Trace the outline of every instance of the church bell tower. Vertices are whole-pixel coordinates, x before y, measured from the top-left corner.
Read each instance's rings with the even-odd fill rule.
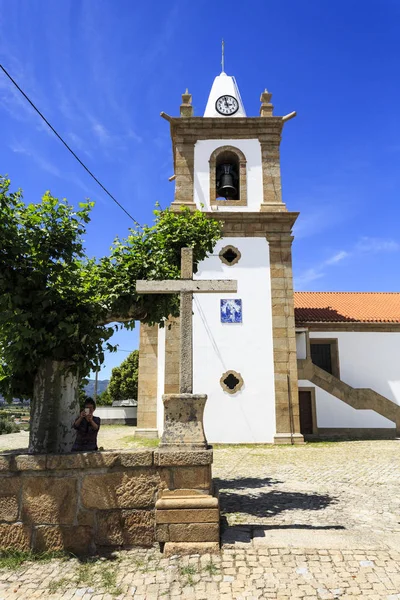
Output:
[[[206,393],[208,397],[204,419],[205,434],[210,442],[231,443],[301,443],[304,437],[300,434],[291,250],[293,225],[299,213],[288,211],[282,199],[280,163],[280,143],[284,125],[295,113],[283,117],[273,116],[272,94],[265,90],[261,95],[260,116],[247,116],[235,79],[223,71],[214,80],[203,116],[193,115],[192,96],[187,91],[183,94],[179,118],[160,113],[170,123],[174,164],[175,195],[171,208],[178,211],[183,206],[204,211],[208,216],[223,222],[223,236],[210,256],[199,265],[196,277],[200,279],[237,279],[239,292],[232,294],[195,295],[194,304],[193,358],[194,362],[194,393]],[[170,327],[158,332],[157,353],[157,406],[157,422],[152,425],[160,431],[162,422],[160,394],[178,392],[177,355],[179,328],[174,321]],[[146,351],[145,329],[140,343]],[[139,415],[140,411],[140,385],[139,381]]]

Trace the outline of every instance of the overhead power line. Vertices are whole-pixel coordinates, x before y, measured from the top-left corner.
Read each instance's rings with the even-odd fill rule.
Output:
[[[3,66],[0,63],[0,67],[5,74],[24,97],[47,125],[68,150],[86,171],[96,182],[103,190],[124,212],[137,226],[142,227],[123,206],[106,188],[82,161],[50,123],[22,89]]]

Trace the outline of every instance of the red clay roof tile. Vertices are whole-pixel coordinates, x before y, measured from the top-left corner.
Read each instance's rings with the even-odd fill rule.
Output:
[[[311,322],[365,322],[400,323],[400,293],[378,292],[294,292],[295,319],[297,324]]]

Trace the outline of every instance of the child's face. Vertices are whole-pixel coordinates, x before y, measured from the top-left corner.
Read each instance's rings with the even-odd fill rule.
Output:
[[[85,405],[84,409],[86,414],[89,415],[93,414],[93,406],[90,404],[86,405]]]

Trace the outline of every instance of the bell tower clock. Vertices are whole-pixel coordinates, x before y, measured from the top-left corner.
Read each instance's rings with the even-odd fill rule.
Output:
[[[237,294],[198,295],[194,302],[193,348],[194,374],[194,393],[200,392],[208,395],[204,421],[207,438],[210,442],[233,443],[300,443],[304,440],[300,432],[291,253],[292,229],[298,213],[288,211],[282,200],[280,162],[280,145],[283,126],[296,112],[281,118],[273,115],[272,94],[265,90],[261,95],[260,116],[247,117],[236,81],[224,71],[214,80],[203,116],[193,116],[192,98],[188,91],[183,95],[179,118],[160,113],[170,123],[174,164],[175,195],[170,209],[179,211],[182,206],[205,211],[209,217],[223,222],[223,236],[210,256],[199,265],[196,277],[200,279],[235,279],[239,282]],[[177,372],[178,357],[176,352],[179,329],[174,321],[169,327],[159,330],[157,349],[157,417],[152,426],[160,431],[163,423],[161,393],[177,393],[179,376]]]

